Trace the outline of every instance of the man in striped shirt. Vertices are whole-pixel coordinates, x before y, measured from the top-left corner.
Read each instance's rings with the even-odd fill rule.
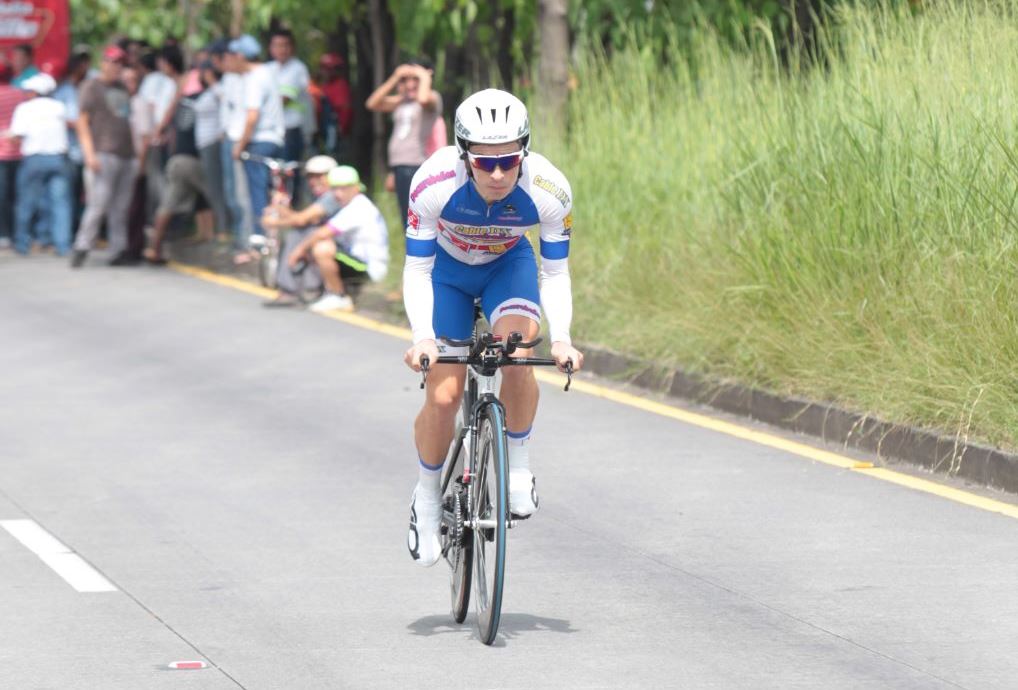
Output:
[[[0,248],[10,248],[13,235],[13,215],[15,192],[15,182],[18,164],[21,158],[20,143],[16,138],[0,137]],[[31,93],[6,84],[0,84],[0,131],[5,131],[10,128],[13,112],[18,105],[32,97]]]

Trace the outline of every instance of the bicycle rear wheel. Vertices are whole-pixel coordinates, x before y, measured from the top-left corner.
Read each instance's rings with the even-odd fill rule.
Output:
[[[479,521],[473,532],[475,605],[480,639],[486,646],[494,643],[499,625],[505,576],[508,503],[507,449],[502,410],[498,404],[487,404],[482,415],[477,447],[474,452],[477,460],[471,480],[471,514]]]
[[[456,623],[463,623],[468,612],[471,585],[473,550],[472,533],[464,524],[467,506],[467,489],[462,480],[464,463],[466,462],[466,449],[461,439],[457,442],[455,457],[452,462],[448,462],[443,479],[443,553],[451,569],[450,578],[452,614]]]

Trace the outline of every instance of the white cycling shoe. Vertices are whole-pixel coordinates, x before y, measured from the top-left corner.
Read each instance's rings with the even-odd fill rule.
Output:
[[[536,480],[529,469],[511,469],[509,473],[509,497],[511,514],[520,518],[526,518],[537,511],[539,503],[538,495],[536,489]]]
[[[441,527],[442,508],[439,496],[424,490],[418,485],[415,489],[412,497],[409,528],[407,543],[411,556],[417,563],[425,567],[429,567],[435,564],[441,556],[440,525]]]

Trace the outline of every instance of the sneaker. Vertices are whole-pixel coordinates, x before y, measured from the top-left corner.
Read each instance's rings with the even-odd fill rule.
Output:
[[[74,249],[71,255],[70,264],[71,268],[80,268],[84,264],[88,254],[87,250]]]
[[[407,544],[411,557],[424,567],[430,567],[438,561],[441,555],[440,531],[442,511],[440,500],[438,496],[431,496],[418,485],[413,493],[410,511],[410,518]]]
[[[314,312],[325,312],[338,310],[349,312],[353,311],[354,307],[353,303],[349,296],[331,293],[327,293],[310,305],[309,309]]]
[[[509,489],[510,511],[512,515],[521,518],[527,518],[538,510],[539,500],[534,475],[527,469],[518,469],[509,471]]]

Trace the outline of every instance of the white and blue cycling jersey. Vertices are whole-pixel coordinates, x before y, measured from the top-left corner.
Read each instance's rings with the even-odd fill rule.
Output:
[[[439,149],[419,168],[411,184],[406,241],[407,258],[404,273],[404,299],[416,342],[437,337],[468,338],[472,331],[474,299],[479,297],[487,319],[492,325],[503,315],[520,314],[540,323],[542,306],[548,319],[551,341],[570,342],[569,331],[572,313],[571,290],[567,261],[571,229],[571,190],[565,177],[544,157],[531,152],[522,162],[518,184],[506,197],[489,205],[479,194],[454,146]],[[526,235],[531,231],[540,238],[540,283],[532,246]]]

